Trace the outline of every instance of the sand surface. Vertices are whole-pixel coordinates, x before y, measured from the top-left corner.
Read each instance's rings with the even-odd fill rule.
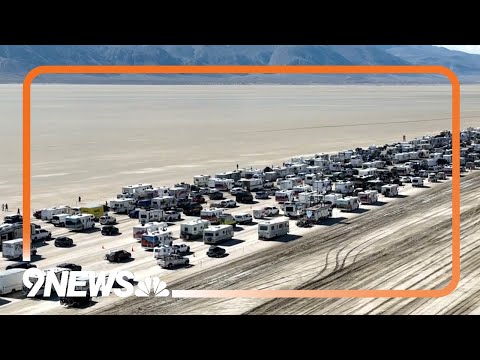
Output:
[[[192,175],[234,169],[237,163],[242,167],[280,164],[292,155],[334,151],[401,140],[402,136],[412,137],[451,128],[451,89],[446,86],[177,86],[35,85],[32,92],[32,209],[63,204],[74,205],[79,194],[85,202],[106,200],[119,192],[122,185],[140,182],[171,186],[176,181],[191,181]],[[21,205],[21,138],[22,132],[21,87],[16,85],[0,85],[0,143],[3,149],[0,164],[0,202],[7,202],[14,211]],[[480,87],[466,86],[462,90],[462,127],[477,125],[480,114]]]

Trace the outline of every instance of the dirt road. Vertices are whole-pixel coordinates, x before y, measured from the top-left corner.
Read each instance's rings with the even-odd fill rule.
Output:
[[[310,233],[301,238],[238,259],[232,262],[200,272],[190,278],[168,283],[170,289],[436,289],[444,287],[451,279],[451,183],[445,183],[423,192],[380,207],[357,217],[345,219],[337,218],[340,223],[318,232]],[[432,299],[252,299],[245,298],[229,299],[165,299],[157,298],[129,299],[112,306],[99,309],[104,314],[341,314],[441,314],[480,313],[479,273],[480,249],[479,245],[480,236],[478,216],[480,212],[478,197],[480,189],[480,171],[462,178],[461,193],[461,239],[462,271],[460,284],[453,293],[444,298]]]

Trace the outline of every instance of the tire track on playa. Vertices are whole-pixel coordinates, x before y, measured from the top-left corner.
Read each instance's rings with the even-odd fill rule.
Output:
[[[297,240],[274,247],[198,273],[194,276],[170,283],[169,289],[256,289],[260,288],[281,289],[362,289],[374,288],[385,289],[396,288],[415,289],[419,288],[432,289],[444,287],[450,281],[451,263],[451,183],[446,183],[418,195],[387,204],[376,210],[355,218],[347,219],[346,223],[322,228]],[[354,313],[410,313],[438,303],[438,299],[209,299],[169,299],[160,301],[149,299],[128,299],[117,305],[98,310],[102,314],[171,314],[241,312],[253,314]],[[474,219],[478,212],[479,173],[474,173],[462,179],[462,278],[477,269],[473,265],[480,260],[478,248],[478,236],[474,230],[479,227]],[[471,311],[472,305],[467,304],[449,311]]]

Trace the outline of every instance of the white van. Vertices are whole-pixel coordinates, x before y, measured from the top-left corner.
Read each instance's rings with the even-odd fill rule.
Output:
[[[66,222],[66,218],[70,216],[69,214],[59,214],[57,215],[53,215],[51,221],[52,224],[56,227],[58,226],[65,227]]]
[[[412,187],[423,187],[424,184],[423,179],[422,177],[413,177],[412,180]]]
[[[26,269],[10,269],[8,270],[0,271],[0,295],[4,295],[7,294],[22,290],[23,282],[23,275]]]

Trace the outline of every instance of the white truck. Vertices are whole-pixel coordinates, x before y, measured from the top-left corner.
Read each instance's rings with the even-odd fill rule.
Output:
[[[189,259],[179,254],[172,254],[168,255],[162,256],[158,258],[157,262],[162,268],[166,268],[170,269],[174,267],[184,265],[182,266],[187,266],[189,263]]]
[[[117,221],[115,217],[109,215],[105,215],[100,217],[99,222],[102,225],[112,225],[116,224]]]
[[[313,223],[317,223],[322,220],[328,218],[332,216],[332,210],[330,206],[324,205],[320,205],[312,207],[306,209],[305,212],[305,220],[308,222]]]
[[[10,269],[8,270],[0,271],[0,295],[4,295],[12,293],[17,291],[21,291],[23,287],[23,275],[26,269]]]
[[[198,219],[187,222],[180,224],[180,238],[187,240],[191,240],[203,237],[203,230],[207,228],[211,225],[210,221],[201,219]]]
[[[65,214],[73,215],[74,213],[70,207],[65,205],[61,206],[43,209],[41,212],[41,220],[49,222],[51,221],[54,215]]]
[[[232,225],[217,225],[215,226],[211,226],[203,231],[203,238],[204,244],[216,244],[223,241],[232,239],[234,234],[233,227]]]
[[[2,246],[2,255],[4,258],[11,259],[17,259],[22,257],[23,253],[23,238],[18,238],[18,239],[3,241]],[[37,251],[35,247],[31,247],[31,256],[36,255]]]
[[[71,215],[69,214],[58,214],[53,216],[51,220],[51,223],[56,227],[60,226],[61,227],[65,227],[66,218]]]
[[[116,199],[110,200],[109,204],[110,208],[111,211],[118,214],[128,214],[132,209],[133,211],[136,207],[136,200],[127,198],[128,199]]]
[[[73,215],[66,217],[65,222],[65,227],[70,230],[73,231],[81,231],[89,229],[93,229],[95,226],[95,216],[91,214],[81,214],[79,215]]]
[[[158,259],[163,256],[174,254],[185,254],[190,252],[190,246],[184,244],[180,244],[178,245],[174,245],[170,246],[166,245],[161,245],[153,249],[154,259]]]
[[[166,222],[150,222],[152,223],[147,223],[144,225],[137,225],[133,227],[133,239],[139,241],[141,241],[143,235],[148,233],[152,233],[160,230],[167,229],[168,225]]]
[[[140,209],[139,211],[139,215],[138,219],[141,224],[142,222],[147,223],[157,221],[162,221],[162,220],[164,216],[164,212],[162,209],[158,209],[146,210]]]
[[[289,233],[289,220],[281,220],[280,219],[276,220],[266,221],[259,223],[258,230],[258,236],[259,240],[263,239],[265,240],[272,239],[278,237],[283,236]]]
[[[31,241],[33,242],[37,242],[49,240],[53,237],[52,236],[51,232],[44,229],[38,228],[34,228],[36,229],[31,229]]]
[[[413,177],[412,180],[412,187],[422,187],[424,186],[423,179],[422,177]]]
[[[172,231],[162,229],[151,233],[147,233],[142,235],[141,242],[141,247],[148,248],[152,249],[161,245],[165,245],[170,246],[173,244],[173,240]]]
[[[378,192],[375,190],[368,190],[360,192],[359,192],[357,196],[361,204],[375,204],[378,200]]]
[[[348,196],[346,197],[341,199],[337,199],[336,206],[339,209],[343,211],[354,211],[359,208],[359,201],[358,197]]]

